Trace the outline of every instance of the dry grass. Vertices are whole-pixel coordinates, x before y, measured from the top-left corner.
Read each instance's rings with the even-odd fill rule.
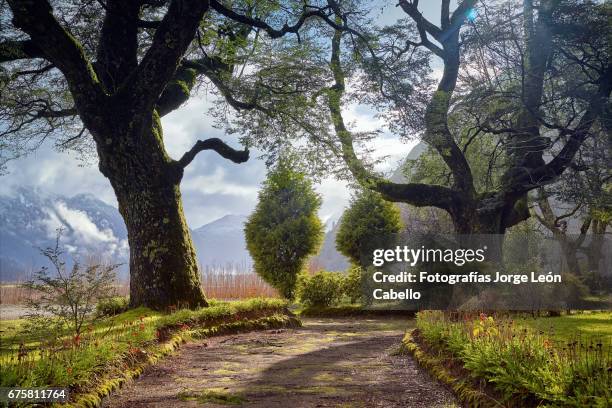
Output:
[[[202,267],[202,284],[207,297],[216,299],[225,300],[246,299],[258,297],[278,297],[277,292],[250,269],[246,265],[236,264],[230,264],[222,266],[212,266]],[[29,291],[21,286],[21,282],[8,283],[0,284],[0,304],[7,304],[14,305],[23,304],[29,296]],[[117,295],[124,296],[129,295],[129,282],[125,281],[117,284],[116,289]]]

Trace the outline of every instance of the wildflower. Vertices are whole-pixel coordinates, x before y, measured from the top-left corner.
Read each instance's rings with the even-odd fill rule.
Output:
[[[66,371],[67,371],[68,374],[72,374],[73,370],[71,367],[67,367]]]
[[[551,346],[551,342],[547,339],[545,339],[543,343],[544,347],[547,349],[549,349]]]
[[[144,331],[145,327],[144,323],[141,323],[139,327],[140,331]]]
[[[484,321],[487,317],[485,313],[480,313],[480,317],[479,315],[481,321]]]

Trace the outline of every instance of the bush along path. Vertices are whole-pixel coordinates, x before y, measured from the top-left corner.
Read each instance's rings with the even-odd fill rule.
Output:
[[[146,369],[142,376],[105,400],[104,407],[220,407],[229,405],[255,407],[456,407],[454,396],[423,372],[410,357],[396,353],[402,338],[413,322],[404,318],[348,319],[326,319],[306,318],[300,327],[215,337],[185,345],[179,352]]]

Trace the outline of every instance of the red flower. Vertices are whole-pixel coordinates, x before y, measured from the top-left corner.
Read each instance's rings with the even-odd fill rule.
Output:
[[[487,318],[486,314],[482,313],[480,313],[480,320],[483,321]]]

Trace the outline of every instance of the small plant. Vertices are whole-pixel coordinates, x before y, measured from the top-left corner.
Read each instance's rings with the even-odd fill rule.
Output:
[[[100,317],[105,316],[114,316],[124,312],[128,310],[129,306],[129,297],[125,296],[114,296],[108,298],[102,299],[97,303],[96,308],[96,315]]]
[[[96,318],[94,312],[97,302],[108,298],[114,294],[115,272],[119,265],[113,264],[106,265],[92,264],[84,268],[76,259],[70,269],[66,268],[66,263],[63,258],[64,253],[60,248],[60,240],[62,233],[61,227],[57,232],[55,246],[40,250],[42,254],[50,261],[53,269],[45,266],[35,273],[32,279],[22,285],[30,291],[30,297],[25,303],[31,311],[26,317],[28,322],[25,329],[30,332],[48,333],[52,327],[54,332],[67,327],[77,339],[80,336],[86,323]]]
[[[320,271],[310,275],[304,273],[299,276],[297,288],[298,295],[302,303],[308,306],[322,307],[326,307],[338,304],[344,295],[346,287],[345,278],[343,274],[336,272]]]

